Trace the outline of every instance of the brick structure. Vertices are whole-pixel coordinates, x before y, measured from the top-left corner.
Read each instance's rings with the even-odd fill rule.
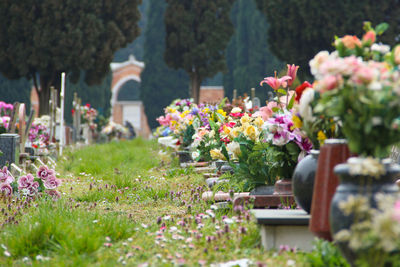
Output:
[[[220,102],[224,97],[224,90],[223,86],[201,86],[200,91],[200,103],[206,103],[215,104]]]

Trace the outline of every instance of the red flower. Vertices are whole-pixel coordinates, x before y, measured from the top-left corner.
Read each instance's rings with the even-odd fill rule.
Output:
[[[230,113],[230,116],[235,117],[241,117],[245,114],[243,113],[238,112],[236,113]]]
[[[298,103],[300,99],[303,92],[306,88],[312,88],[312,86],[309,82],[305,81],[306,82],[302,82],[304,83],[300,85],[294,90],[296,91],[296,95],[295,99]]]
[[[89,104],[91,103],[87,103],[85,106],[89,108],[90,108],[91,105]]]
[[[72,109],[71,110],[72,115],[74,115],[75,111],[76,110]]]

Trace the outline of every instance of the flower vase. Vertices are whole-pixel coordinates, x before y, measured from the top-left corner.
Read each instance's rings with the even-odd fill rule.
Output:
[[[348,148],[347,141],[343,139],[327,139],[320,150],[315,177],[313,192],[311,210],[311,217],[309,227],[310,231],[320,238],[331,241],[332,239],[330,230],[329,217],[330,204],[336,189],[339,183],[338,177],[334,174],[333,170],[336,165],[345,162],[350,156],[350,152]]]
[[[317,167],[319,152],[319,150],[311,150],[311,154],[308,155],[298,163],[294,171],[292,181],[293,192],[296,203],[308,213],[311,213],[311,208],[315,175]]]
[[[350,174],[351,165],[347,164],[340,164],[335,167],[334,172],[340,177],[340,183],[336,190],[331,203],[330,212],[330,219],[331,231],[333,235],[344,229],[348,230],[355,221],[355,217],[352,215],[345,215],[338,205],[341,203],[345,203],[350,196],[361,196],[366,197],[371,208],[377,208],[376,198],[375,197],[378,193],[382,193],[386,195],[392,195],[396,196],[399,190],[398,186],[395,184],[396,178],[400,173],[400,167],[398,164],[394,164],[389,160],[382,161],[385,172],[377,177],[366,174]],[[357,257],[357,253],[350,248],[347,242],[340,241],[342,242],[337,242],[339,249],[342,254],[349,262],[354,267]],[[352,158],[347,162],[361,161],[366,160],[365,158]]]
[[[179,158],[179,162],[182,163],[186,163],[192,161],[192,158],[190,153],[189,150],[179,150],[181,151],[177,151],[178,156]]]

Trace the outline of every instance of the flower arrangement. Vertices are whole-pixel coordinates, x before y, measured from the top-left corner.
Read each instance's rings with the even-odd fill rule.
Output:
[[[389,46],[375,43],[376,37],[382,34],[387,28],[387,24],[381,24],[373,29],[369,23],[365,23],[364,28],[366,32],[361,40],[354,36],[347,35],[341,38],[336,38],[335,45],[336,51],[330,53],[326,51],[319,52],[310,63],[312,73],[316,79],[314,89],[321,95],[315,108],[319,112],[330,118],[337,118],[341,123],[343,133],[347,140],[351,151],[361,156],[373,156],[379,158],[383,158],[389,155],[391,145],[400,142],[400,75],[398,68],[400,61],[400,46],[398,45],[391,50]]]
[[[385,263],[391,266],[390,262],[394,263],[399,260],[398,253],[400,249],[400,200],[393,197],[382,194],[376,195],[377,204],[376,208],[370,207],[368,199],[364,196],[359,195],[349,197],[347,201],[340,203],[340,207],[346,215],[353,215],[356,219],[350,229],[342,230],[337,233],[334,237],[335,241],[340,242],[347,242],[350,248],[357,256],[357,266],[386,266]]]
[[[268,103],[264,110],[264,117],[265,121],[263,125],[263,142],[269,145],[265,152],[265,160],[268,167],[268,176],[274,179],[277,178],[286,179],[291,177],[295,167],[300,160],[311,150],[312,144],[305,132],[301,130],[299,123],[297,123],[296,108],[294,108],[296,98],[296,94],[294,90],[290,90],[294,80],[297,74],[298,66],[292,65],[288,65],[287,75],[280,78],[274,77],[267,77],[259,84],[267,83],[273,89],[276,94],[275,100]]]
[[[29,133],[28,138],[34,148],[43,149],[47,148],[50,142],[49,129],[49,123],[50,117],[46,115],[43,116],[39,118],[35,118],[30,129]]]
[[[105,127],[101,130],[101,133],[107,135],[109,139],[113,139],[114,138],[119,139],[128,134],[129,132],[127,128],[119,124],[112,121],[109,121]]]
[[[13,110],[13,105],[11,104],[6,103],[2,101],[0,101],[0,133],[6,133],[7,129],[9,125],[11,114]]]
[[[27,174],[20,177],[16,180],[10,175],[6,166],[0,169],[0,191],[4,194],[8,196],[14,195],[18,197],[30,197],[34,196],[43,192],[55,198],[60,198],[60,193],[56,190],[61,184],[60,180],[56,178],[54,170],[49,168],[46,166],[41,166],[38,171],[36,179],[32,174]]]

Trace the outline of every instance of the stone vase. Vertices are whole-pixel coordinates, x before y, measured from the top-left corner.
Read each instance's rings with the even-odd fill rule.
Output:
[[[295,168],[292,180],[292,187],[295,200],[298,206],[304,209],[307,213],[311,213],[311,207],[312,201],[315,176],[316,171],[318,162],[319,150],[312,150],[310,154],[300,161]]]
[[[354,216],[350,215],[345,215],[343,211],[339,208],[339,203],[344,202],[351,196],[361,195],[367,198],[371,207],[376,208],[377,206],[375,198],[376,194],[381,193],[396,196],[399,190],[398,186],[395,184],[396,178],[400,173],[400,167],[398,164],[394,164],[388,159],[384,164],[386,173],[377,178],[366,175],[358,175],[350,174],[349,170],[350,170],[349,164],[340,164],[335,167],[334,171],[340,178],[340,183],[336,190],[331,203],[330,212],[330,219],[331,231],[333,235],[344,229],[349,229],[355,220]],[[349,247],[347,242],[337,242],[339,249],[342,254],[349,262],[354,267],[358,254]],[[355,160],[364,160],[358,158]]]

